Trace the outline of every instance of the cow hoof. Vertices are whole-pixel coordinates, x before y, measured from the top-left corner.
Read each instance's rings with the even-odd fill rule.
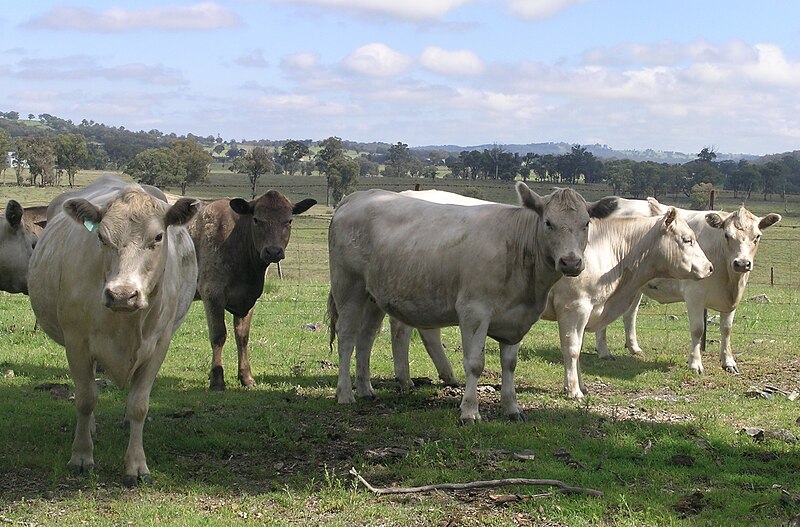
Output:
[[[252,377],[248,379],[245,379],[239,378],[240,383],[242,387],[249,388],[253,388],[257,385],[254,379]]]
[[[210,390],[215,391],[222,391],[226,390],[224,376],[224,371],[222,366],[216,366],[212,368],[209,376],[210,380]]]
[[[598,355],[598,358],[602,360],[608,361],[612,361],[616,360],[616,357],[610,354],[606,354],[608,355]]]
[[[463,417],[463,415],[460,419],[460,424],[464,426],[470,426],[477,425],[481,420],[480,414],[475,417]]]
[[[740,373],[737,366],[735,365],[728,365],[730,366],[725,366],[723,367],[725,371],[729,373],[734,375],[738,375]]]
[[[373,393],[369,393],[365,395],[359,395],[359,399],[370,402],[374,402],[379,398]]]
[[[133,475],[123,475],[123,485],[127,488],[133,488],[137,487],[140,483],[146,485],[151,485],[153,482],[151,475],[149,473],[137,476]]]
[[[94,464],[68,464],[68,468],[71,473],[76,476],[81,475],[89,475],[93,473],[94,469]]]
[[[508,416],[510,421],[520,423],[522,423],[526,422],[526,418],[524,414],[525,413],[519,412],[517,413],[509,414]]]

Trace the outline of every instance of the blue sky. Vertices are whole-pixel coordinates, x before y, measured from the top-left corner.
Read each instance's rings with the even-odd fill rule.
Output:
[[[724,153],[766,154],[800,149],[800,1],[689,0],[176,0],[58,1],[5,2],[0,17],[0,110],[32,114],[48,113],[77,122],[85,119],[130,129],[221,136],[225,139],[322,139],[335,135],[348,140],[418,145],[553,142],[608,145],[617,149],[656,149],[695,153],[707,146]]]

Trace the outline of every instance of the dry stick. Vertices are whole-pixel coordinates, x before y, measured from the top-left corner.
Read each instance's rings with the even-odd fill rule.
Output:
[[[354,476],[370,491],[377,495],[419,493],[437,490],[464,490],[484,488],[492,488],[511,485],[541,485],[558,487],[563,492],[569,494],[587,494],[591,496],[600,497],[604,495],[602,491],[586,488],[569,486],[559,480],[514,478],[496,480],[476,481],[465,483],[448,483],[422,486],[418,487],[398,487],[378,488],[374,487],[357,472],[355,468],[350,468],[350,474]]]

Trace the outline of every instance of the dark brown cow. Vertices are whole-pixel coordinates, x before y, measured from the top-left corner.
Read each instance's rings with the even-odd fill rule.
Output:
[[[210,389],[225,390],[222,350],[226,340],[225,310],[233,315],[235,336],[238,352],[238,379],[243,386],[250,387],[255,385],[249,362],[248,341],[254,306],[264,289],[265,273],[268,266],[283,259],[290,236],[293,215],[303,213],[317,203],[312,199],[306,199],[294,204],[278,191],[271,190],[262,196],[249,202],[241,198],[216,200],[204,206],[190,226],[190,233],[195,245],[199,268],[197,293],[194,299],[201,299],[204,304],[213,356],[210,378]]]

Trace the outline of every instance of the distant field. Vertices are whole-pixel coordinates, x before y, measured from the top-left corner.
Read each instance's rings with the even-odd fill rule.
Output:
[[[505,421],[499,403],[499,360],[497,343],[487,342],[487,368],[480,382],[482,423],[467,428],[458,424],[459,389],[443,388],[416,335],[412,343],[411,370],[419,386],[413,394],[400,394],[393,379],[388,330],[378,335],[371,366],[379,400],[342,407],[335,402],[337,354],[329,352],[324,304],[328,293],[327,229],[332,209],[321,204],[296,219],[281,281],[273,272],[257,306],[251,337],[251,358],[258,386],[247,391],[235,385],[235,351],[231,334],[224,355],[229,388],[224,394],[207,391],[210,350],[202,305],[196,302],[174,340],[154,388],[144,441],[155,484],[131,491],[121,488],[121,466],[128,434],[121,424],[125,392],[102,382],[97,414],[96,474],[88,478],[72,477],[67,470],[75,414],[72,402],[58,395],[58,384],[73,390],[63,350],[36,328],[26,296],[0,294],[0,518],[10,525],[192,525],[475,526],[479,525],[584,526],[739,526],[786,525],[800,513],[800,449],[786,434],[800,436],[798,401],[789,397],[800,390],[800,357],[798,353],[800,222],[795,212],[786,213],[782,204],[755,201],[748,205],[760,215],[770,211],[784,214],[784,222],[766,232],[746,298],[765,293],[771,303],[742,302],[734,328],[733,346],[742,375],[729,376],[718,365],[718,329],[710,322],[705,376],[690,374],[685,363],[689,337],[684,305],[648,303],[640,311],[639,336],[646,358],[625,355],[620,322],[610,328],[608,338],[617,361],[599,361],[587,337],[581,364],[591,395],[582,403],[562,397],[563,370],[556,323],[537,322],[522,343],[517,371],[517,392],[529,420],[521,425]],[[547,487],[514,487],[464,492],[441,492],[377,498],[346,474],[352,465],[376,486],[406,486],[515,477],[552,479],[605,492],[603,498],[563,495]],[[325,203],[322,177],[264,177],[260,189],[278,188],[296,200],[309,196]],[[189,194],[199,197],[248,196],[246,177],[221,170]],[[46,203],[56,190],[1,186],[2,205],[12,196],[27,205]],[[469,182],[486,200],[516,201],[511,184]],[[463,381],[457,329],[443,331],[448,356]],[[418,180],[364,180],[361,187],[412,188]],[[758,441],[742,431],[747,426],[779,432]],[[589,200],[610,193],[604,188],[579,188]],[[437,180],[434,187],[458,191],[457,181]],[[724,195],[718,208],[732,208],[737,203]],[[98,174],[80,174],[81,185]],[[774,270],[776,286],[770,286],[770,269]],[[544,194],[549,184],[534,185]],[[513,455],[526,450],[525,461]]]

